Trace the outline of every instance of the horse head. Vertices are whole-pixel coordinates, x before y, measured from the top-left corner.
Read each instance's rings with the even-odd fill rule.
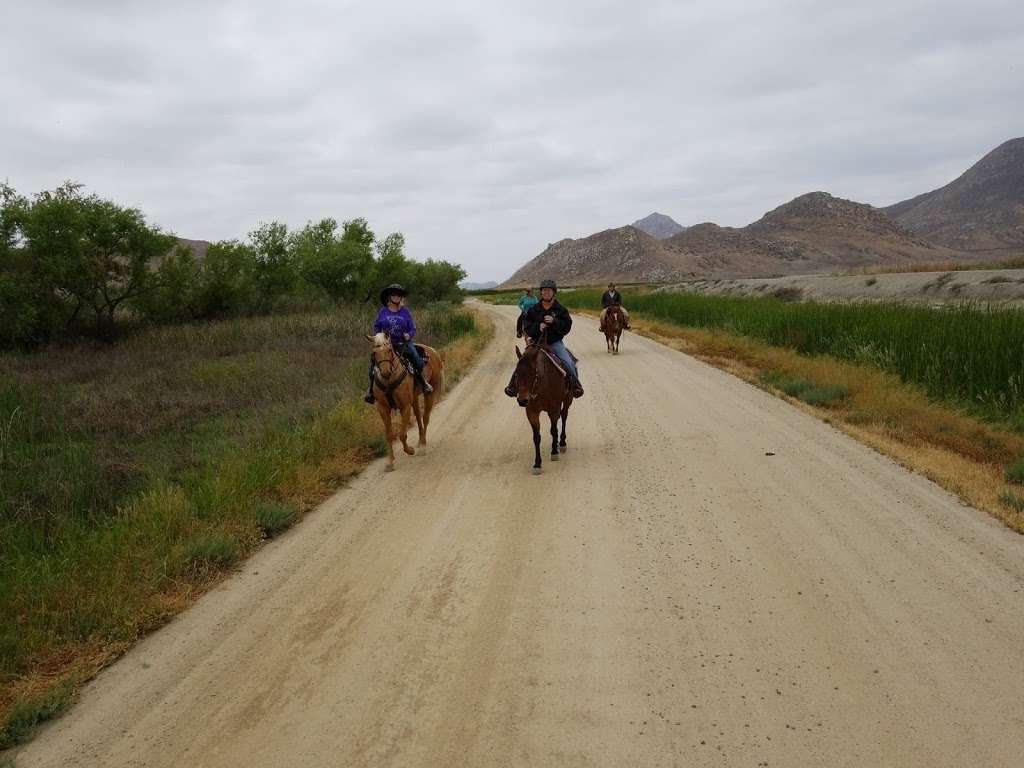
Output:
[[[398,364],[396,354],[387,333],[380,332],[373,336],[367,335],[367,340],[371,342],[373,346],[372,354],[373,364],[383,379],[390,378]]]
[[[517,401],[520,406],[525,407],[529,404],[530,400],[536,397],[536,384],[543,375],[540,369],[541,351],[540,345],[532,344],[527,346],[525,352],[520,352],[517,346],[516,350],[518,359],[515,375],[517,386]]]

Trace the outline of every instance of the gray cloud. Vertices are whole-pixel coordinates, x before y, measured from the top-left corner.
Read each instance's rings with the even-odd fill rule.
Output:
[[[687,223],[709,220],[740,226],[799,193],[819,189],[881,205],[943,185],[999,142],[1024,133],[1024,78],[1017,60],[1024,47],[1024,10],[1017,1],[981,0],[973,4],[912,0],[837,5],[809,0],[756,4],[735,0],[637,3],[614,0],[342,4],[321,0],[287,3],[40,0],[6,9],[0,40],[0,175],[27,193],[73,178],[105,196],[140,207],[156,222],[187,237],[233,238],[272,218],[300,225],[310,218],[367,216],[376,232],[405,231],[412,256],[461,260],[475,279],[502,279],[552,241],[626,223],[657,209]]]

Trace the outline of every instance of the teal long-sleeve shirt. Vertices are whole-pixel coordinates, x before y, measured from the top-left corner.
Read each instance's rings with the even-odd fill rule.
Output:
[[[525,315],[532,307],[538,303],[538,299],[532,296],[524,295],[518,301],[518,305],[521,311],[521,314]]]

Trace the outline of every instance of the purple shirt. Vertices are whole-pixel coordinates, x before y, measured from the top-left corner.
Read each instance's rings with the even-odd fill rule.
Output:
[[[407,308],[403,306],[396,312],[391,311],[386,305],[380,309],[373,327],[374,333],[384,332],[389,334],[393,344],[403,344],[405,340],[404,335],[408,333],[410,340],[415,338],[416,328],[411,314]]]

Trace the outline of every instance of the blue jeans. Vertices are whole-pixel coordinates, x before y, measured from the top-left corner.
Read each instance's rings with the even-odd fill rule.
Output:
[[[563,363],[568,371],[579,380],[577,368],[563,341],[559,340],[548,344],[551,350]]]
[[[425,362],[419,353],[413,341],[410,340],[395,346],[412,362],[414,368],[417,372],[423,369]]]

